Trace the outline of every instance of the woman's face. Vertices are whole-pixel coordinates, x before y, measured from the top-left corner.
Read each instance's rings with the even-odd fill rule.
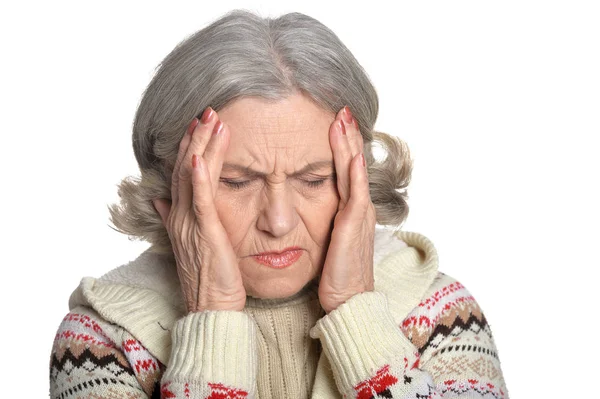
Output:
[[[336,214],[339,201],[332,152],[329,141],[329,130],[336,114],[325,111],[299,93],[285,100],[273,102],[254,97],[234,100],[218,112],[219,117],[230,129],[230,143],[225,155],[215,202],[219,216],[237,255],[247,295],[260,298],[279,298],[293,295],[320,274],[328,249],[333,220]],[[278,251],[291,246],[302,248],[302,255],[295,263],[282,269],[275,269],[257,262],[252,256],[263,252]],[[306,165],[320,163],[319,167],[298,174]],[[259,173],[255,176],[232,165],[247,167]]]

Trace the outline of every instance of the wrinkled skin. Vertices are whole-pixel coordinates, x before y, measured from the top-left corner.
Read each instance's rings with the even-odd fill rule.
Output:
[[[181,285],[189,312],[206,310],[243,310],[247,295],[262,298],[279,298],[292,295],[315,279],[319,282],[319,297],[322,308],[328,313],[356,294],[374,289],[373,268],[373,245],[375,226],[375,210],[370,199],[366,170],[362,163],[363,141],[355,120],[342,109],[335,115],[322,109],[302,95],[298,94],[277,102],[251,97],[236,99],[217,113],[206,123],[192,121],[187,135],[182,139],[173,175],[172,200],[158,199],[153,201],[169,233],[176,259]],[[295,263],[283,269],[274,269],[258,263],[252,256],[261,252],[278,250],[295,245],[302,249],[302,255]],[[299,175],[292,174],[308,164],[327,160],[321,167]],[[265,175],[254,175],[232,168],[230,164],[245,165]],[[215,136],[212,132],[219,120],[224,123],[221,132]],[[192,168],[192,154],[198,155],[198,168]]]

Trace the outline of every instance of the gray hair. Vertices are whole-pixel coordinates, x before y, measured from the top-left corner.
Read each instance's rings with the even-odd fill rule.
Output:
[[[378,96],[366,73],[350,51],[330,29],[312,17],[296,12],[285,14],[275,19],[261,17],[245,10],[238,9],[229,12],[180,42],[164,59],[144,92],[135,116],[132,138],[134,152],[142,177],[126,177],[118,185],[119,204],[109,205],[111,227],[133,239],[144,240],[152,244],[150,251],[172,255],[171,241],[161,219],[152,202],[156,198],[171,199],[171,176],[180,142],[191,120],[209,106],[217,112],[231,101],[242,96],[256,96],[277,101],[300,91],[324,109],[336,114],[343,106],[348,105],[357,121],[364,141],[364,152],[369,178],[370,196],[376,210],[377,223],[398,229],[408,215],[406,187],[409,183],[413,164],[406,144],[396,137],[373,130],[378,113]],[[372,152],[374,143],[387,155],[383,160],[375,159]]]

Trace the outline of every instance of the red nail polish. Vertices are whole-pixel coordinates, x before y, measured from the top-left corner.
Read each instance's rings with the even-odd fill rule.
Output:
[[[187,134],[192,135],[192,134],[196,127],[199,122],[199,121],[195,116],[194,118],[188,127]]]
[[[348,106],[345,106],[344,108],[344,112],[343,112],[345,119],[346,123],[351,124],[352,122],[353,116]]]
[[[222,121],[218,121],[215,125],[213,129],[213,135],[215,135],[219,134],[222,130],[223,126],[223,122]]]
[[[193,154],[192,157],[192,167],[195,168],[197,167],[198,163],[198,156],[195,154]]]
[[[212,118],[212,117],[214,114],[214,112],[211,107],[207,107],[203,113],[201,119],[201,120],[203,124],[207,124]]]
[[[346,131],[345,126],[343,121],[339,120],[339,123],[341,127],[342,134],[345,135],[346,135]]]
[[[366,167],[366,162],[364,157],[364,153],[361,153],[362,163],[363,163],[363,167]]]

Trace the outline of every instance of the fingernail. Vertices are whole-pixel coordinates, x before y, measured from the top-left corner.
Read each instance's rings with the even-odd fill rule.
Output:
[[[344,112],[343,112],[346,123],[351,124],[352,122],[353,116],[348,106],[345,106],[344,108]]]
[[[342,132],[343,135],[346,135],[346,131],[345,126],[343,121],[339,120],[339,125],[341,126],[340,128]]]
[[[192,167],[195,168],[198,166],[198,156],[195,154],[193,154],[192,157]]]
[[[201,120],[203,124],[207,124],[212,118],[212,117],[214,114],[214,112],[211,107],[207,107],[203,113],[201,119]]]
[[[217,135],[221,132],[223,127],[223,123],[222,121],[218,121],[215,125],[213,129],[213,135]]]
[[[188,128],[187,132],[189,136],[190,135],[192,134],[196,127],[199,122],[199,121],[195,116],[194,118],[188,127]]]
[[[361,153],[362,163],[363,163],[363,167],[366,167],[366,162],[364,157],[364,153]]]

